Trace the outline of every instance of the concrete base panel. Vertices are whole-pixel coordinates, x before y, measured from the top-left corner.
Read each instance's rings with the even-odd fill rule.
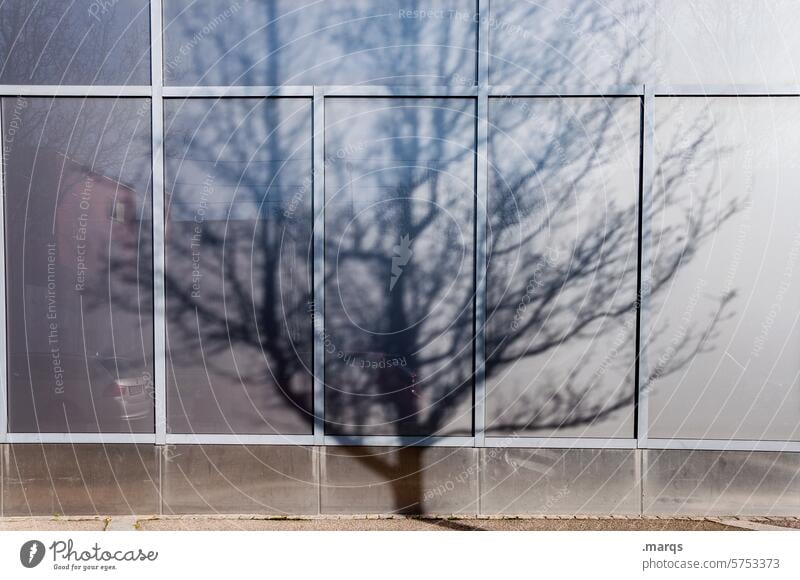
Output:
[[[344,514],[383,514],[483,516],[523,515],[594,516],[800,516],[800,453],[668,450],[408,447],[303,447],[299,446],[78,444],[0,444],[0,514],[6,516],[196,514],[250,514],[310,516]]]
[[[644,484],[643,507],[645,515],[719,515],[723,516],[774,515],[800,515],[800,453],[667,450],[645,450],[643,480]]]
[[[325,447],[322,452],[321,475],[322,479],[321,498],[322,514],[384,513],[421,514],[450,514],[473,515],[477,513],[478,486],[477,481],[477,448],[419,447],[397,448],[375,447]]]
[[[163,496],[163,514],[219,513],[318,514],[318,500],[316,466],[316,451],[309,447],[274,446],[199,445],[171,445],[164,448],[162,460]]]
[[[640,503],[636,464],[636,451],[612,449],[546,449],[499,448],[481,450],[481,512],[485,515],[629,515],[639,513]]]
[[[115,444],[111,445],[93,444],[66,445],[58,444],[10,444],[2,446],[3,512],[4,516],[29,515],[55,515],[126,514],[159,513],[159,484],[158,451],[154,445]]]

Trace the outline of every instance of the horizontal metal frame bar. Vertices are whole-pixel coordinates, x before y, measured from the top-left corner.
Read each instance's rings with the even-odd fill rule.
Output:
[[[342,97],[478,97],[478,86],[458,87],[369,85],[317,86],[317,93],[325,96]],[[153,87],[148,85],[0,85],[0,96],[63,96],[86,97],[150,97],[153,93]],[[488,96],[493,97],[581,97],[643,96],[644,85],[631,85],[572,87],[510,86],[499,85],[488,87]],[[288,86],[163,86],[163,97],[255,97],[264,96],[313,97],[315,87],[308,85]],[[654,88],[655,96],[800,96],[800,85],[661,85]]]
[[[720,451],[755,451],[790,452],[800,452],[800,441],[752,440],[728,440],[710,439],[706,440],[692,439],[648,439],[643,448],[657,450],[697,450]]]
[[[163,97],[261,97],[278,96],[301,97],[313,97],[314,92],[312,86],[195,86],[189,87],[163,86]]]
[[[167,433],[166,438],[166,444],[187,444],[200,445],[205,444],[234,445],[314,445],[314,435],[290,435],[268,434],[171,434]]]
[[[656,96],[743,96],[800,96],[800,85],[779,85],[771,84],[757,85],[749,84],[745,85],[727,84],[693,84],[691,85],[656,85],[653,90]]]
[[[148,97],[152,95],[152,86],[129,86],[71,85],[0,85],[0,96],[54,96],[97,97]]]
[[[769,452],[789,452],[800,453],[800,441],[719,440],[675,439],[648,439],[640,448],[654,450]],[[636,439],[501,437],[486,437],[483,447],[488,448],[608,449],[636,449]],[[7,433],[5,444],[155,444],[155,434],[111,433]],[[311,446],[315,445],[313,435],[251,435],[215,434],[166,434],[166,444],[207,445],[291,445]],[[404,437],[382,436],[325,436],[324,446],[362,446],[395,447],[423,446],[430,447],[476,447],[473,437]]]
[[[608,449],[635,449],[637,445],[637,440],[633,438],[583,438],[577,437],[573,438],[567,437],[485,437],[485,447],[514,448],[550,448],[565,449],[576,448],[581,449],[585,448]]]
[[[6,443],[37,444],[76,444],[93,443],[114,444],[123,443],[127,444],[134,443],[144,443],[155,444],[155,433],[149,433],[8,433],[6,437]]]
[[[329,446],[375,446],[398,447],[413,447],[417,446],[434,447],[475,447],[475,437],[461,436],[432,436],[428,437],[400,436],[336,436],[326,435],[324,439],[324,445]]]

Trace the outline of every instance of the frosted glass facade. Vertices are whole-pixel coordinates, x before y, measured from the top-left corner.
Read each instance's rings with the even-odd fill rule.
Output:
[[[796,273],[800,231],[795,212],[800,86],[797,70],[799,5],[787,0],[543,0],[325,1],[120,0],[116,2],[9,1],[0,4],[0,97],[2,106],[3,330],[0,442],[176,444],[329,445],[657,449],[677,447],[774,451],[800,442]]]

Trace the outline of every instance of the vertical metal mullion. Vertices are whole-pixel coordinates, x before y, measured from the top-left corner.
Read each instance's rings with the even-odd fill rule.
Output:
[[[637,396],[637,448],[647,448],[649,413],[649,383],[650,371],[647,354],[650,337],[649,327],[650,303],[650,296],[652,288],[652,241],[651,222],[654,180],[655,178],[654,153],[655,98],[653,85],[645,85],[642,112],[642,168],[640,207],[640,267],[638,299],[638,311]]]
[[[485,401],[486,397],[485,370],[486,281],[487,258],[486,253],[487,238],[486,233],[488,190],[488,97],[489,71],[488,44],[489,0],[479,0],[477,5],[478,13],[478,39],[477,72],[478,96],[476,111],[476,196],[475,247],[475,318],[474,381],[474,434],[476,447],[483,447],[485,443]]]
[[[314,378],[313,409],[314,417],[313,432],[315,445],[324,445],[324,394],[324,352],[325,330],[324,321],[325,311],[324,288],[325,265],[324,252],[325,247],[324,216],[325,195],[324,190],[325,169],[324,126],[324,111],[325,97],[323,89],[315,86],[313,96],[313,133],[312,137],[313,151],[312,173],[313,195],[312,205],[314,214],[313,231],[313,323],[314,339],[313,358]]]
[[[3,369],[0,373],[0,443],[6,443],[8,431],[8,375],[6,301],[6,268],[5,203],[6,199],[5,190],[5,178],[4,169],[5,156],[4,139],[0,138],[0,369]],[[4,133],[3,127],[2,98],[0,98],[0,132]]]
[[[154,314],[155,440],[158,445],[166,444],[167,419],[166,408],[166,315],[165,280],[165,228],[163,144],[164,140],[163,114],[162,23],[162,0],[151,0],[150,28],[151,44],[151,73],[152,95],[151,99],[152,131],[152,154],[153,266]]]

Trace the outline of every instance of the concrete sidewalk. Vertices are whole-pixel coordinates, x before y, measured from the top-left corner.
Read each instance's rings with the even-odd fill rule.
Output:
[[[487,518],[465,517],[408,517],[391,515],[379,516],[334,516],[299,518],[244,515],[129,516],[45,517],[20,517],[0,518],[0,531],[165,531],[174,530],[197,531],[257,530],[266,531],[568,531],[687,531],[800,530],[800,518],[766,518],[634,517],[505,517]]]

